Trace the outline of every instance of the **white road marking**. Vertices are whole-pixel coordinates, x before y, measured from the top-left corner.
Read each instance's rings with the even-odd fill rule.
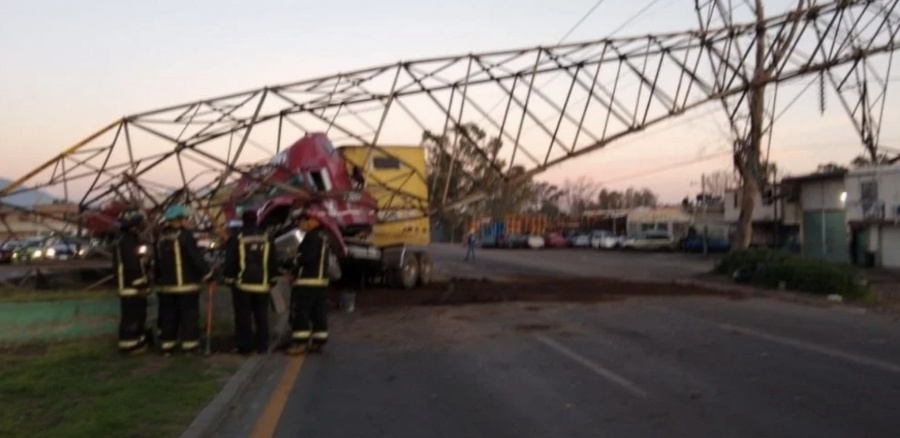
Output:
[[[900,374],[900,365],[866,357],[796,339],[775,335],[744,327],[720,322],[693,315],[683,311],[657,305],[647,306],[660,311],[677,314],[684,317],[713,325],[723,330],[730,331],[796,348],[814,352],[824,355],[845,360],[850,362],[883,370],[894,373]]]
[[[728,324],[719,324],[718,326],[725,330],[737,332],[742,334],[801,349],[806,350],[841,359],[862,365],[868,366],[895,373],[900,374],[900,365],[886,362],[834,349],[813,344],[808,342],[766,333],[743,327],[736,326]]]
[[[640,397],[647,397],[647,392],[633,383],[609,370],[582,356],[561,344],[541,334],[533,334],[535,338],[563,355],[581,364],[595,373],[618,385],[632,393],[634,395]]]

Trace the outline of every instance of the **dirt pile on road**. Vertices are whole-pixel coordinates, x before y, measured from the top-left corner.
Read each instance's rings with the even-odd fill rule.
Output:
[[[357,295],[356,300],[358,306],[365,307],[406,306],[413,305],[454,305],[519,301],[550,302],[597,302],[619,300],[637,296],[727,296],[723,293],[667,283],[635,282],[603,278],[556,278],[534,277],[517,279],[510,281],[493,281],[485,279],[457,279],[444,282],[434,283],[426,287],[409,290],[374,288],[367,289]],[[338,292],[334,292],[332,298],[336,304],[339,297]]]

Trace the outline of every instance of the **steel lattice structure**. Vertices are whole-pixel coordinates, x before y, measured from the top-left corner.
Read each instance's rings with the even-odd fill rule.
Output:
[[[266,160],[307,132],[326,131],[336,145],[421,144],[423,132],[446,136],[455,143],[460,142],[458,126],[474,122],[505,144],[497,156],[489,156],[492,171],[513,185],[566,161],[597,151],[616,141],[711,103],[724,101],[734,120],[748,91],[763,84],[777,84],[812,75],[824,75],[840,92],[874,56],[888,56],[899,47],[900,20],[895,11],[899,0],[844,0],[817,4],[801,0],[797,8],[756,22],[733,23],[718,7],[721,0],[695,4],[702,27],[697,30],[401,62],[253,90],[130,115],[113,122],[64,151],[0,192],[0,200],[22,192],[46,189],[87,209],[117,197],[141,197],[159,205],[181,196],[205,209],[221,198],[221,189],[246,172],[248,165]],[[479,191],[448,196],[436,187],[430,202],[432,211],[459,207],[485,198],[489,194]],[[766,32],[765,62],[773,66],[772,74],[759,79],[752,76],[758,31]],[[868,99],[855,114],[866,114],[859,132],[877,132],[872,111],[882,101]],[[439,173],[454,168],[441,163],[429,171]],[[877,136],[866,142],[877,147]]]

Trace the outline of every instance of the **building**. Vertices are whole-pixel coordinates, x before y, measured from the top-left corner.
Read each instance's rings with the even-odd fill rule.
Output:
[[[846,217],[849,227],[850,260],[858,265],[900,268],[900,164],[873,166],[852,170],[847,173],[844,180]]]
[[[758,194],[754,200],[754,208],[752,218],[752,235],[751,246],[776,247],[783,247],[796,238],[800,228],[800,221],[798,215],[798,208],[796,200],[786,196],[782,193],[782,186],[775,187],[778,196],[768,203],[763,201],[762,196]],[[742,195],[740,189],[726,191],[723,198],[725,223],[737,224],[740,215]]]
[[[717,240],[731,241],[734,227],[734,223],[726,220],[725,215],[725,206],[722,198],[710,198],[684,208],[691,217],[691,225],[697,233],[702,235],[705,233],[709,238]]]
[[[693,221],[692,215],[681,206],[675,207],[664,207],[652,208],[642,207],[630,211],[627,216],[627,233],[630,234],[652,231],[656,231],[665,232],[677,239],[685,236]]]
[[[846,194],[844,183],[846,169],[781,179],[781,194],[786,202],[782,205],[795,204],[796,212],[800,225],[800,252],[805,257],[842,263],[850,261],[850,243],[845,206]]]
[[[52,203],[48,204],[37,204],[32,207],[33,211],[27,211],[5,206],[0,208],[0,241],[23,238],[30,236],[49,235],[54,232],[62,231],[75,233],[76,229],[73,225],[77,219],[78,211],[78,205],[73,203]]]
[[[626,234],[627,224],[627,218],[630,210],[626,209],[591,209],[584,212],[577,225],[578,228],[584,230],[606,230],[618,236]]]

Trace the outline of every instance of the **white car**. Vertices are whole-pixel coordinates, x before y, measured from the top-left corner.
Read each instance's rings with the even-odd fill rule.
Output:
[[[531,235],[527,237],[527,245],[529,248],[536,249],[544,248],[546,243],[544,237],[536,235]]]
[[[622,244],[622,248],[627,249],[658,250],[672,250],[677,248],[678,242],[670,235],[666,233],[654,232],[648,232],[646,233],[640,233],[628,236]]]
[[[575,248],[586,248],[590,246],[590,234],[579,234],[571,238],[571,246]]]
[[[611,232],[604,230],[599,230],[592,233],[590,239],[590,246],[595,249],[612,249],[621,247],[624,240],[623,237],[613,235]]]

